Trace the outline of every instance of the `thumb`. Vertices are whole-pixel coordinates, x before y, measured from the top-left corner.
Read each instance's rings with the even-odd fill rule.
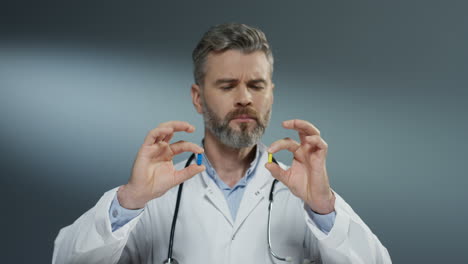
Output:
[[[177,185],[191,178],[197,174],[205,170],[207,168],[203,165],[201,165],[193,164],[181,170],[175,172],[177,173],[175,174],[176,180],[176,185]]]
[[[270,172],[274,178],[284,183],[286,172],[285,170],[281,168],[278,164],[272,162],[270,163],[266,163],[265,166]]]

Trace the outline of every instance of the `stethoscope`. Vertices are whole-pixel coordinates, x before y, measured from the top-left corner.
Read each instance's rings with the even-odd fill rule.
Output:
[[[170,236],[168,252],[168,258],[162,264],[179,264],[177,260],[172,257],[172,252],[174,240],[175,227],[178,214],[181,196],[184,182],[179,185],[175,209],[172,222]],[[291,262],[292,258],[288,256],[286,257],[281,257],[276,254],[273,250],[271,246],[271,233],[270,222],[273,200],[273,195],[275,186],[278,181],[276,178],[272,183],[269,195],[268,217],[267,232],[267,236],[268,248],[271,255],[278,260],[282,261]],[[192,161],[195,157],[195,154],[192,154],[186,162],[185,167],[188,167]],[[274,163],[279,164],[273,156],[272,160]]]

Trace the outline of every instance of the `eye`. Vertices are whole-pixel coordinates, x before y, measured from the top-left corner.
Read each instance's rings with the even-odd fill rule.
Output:
[[[265,88],[262,86],[253,85],[250,87],[256,90],[261,90]]]
[[[226,91],[229,90],[233,88],[233,86],[223,86],[221,87],[219,88]]]

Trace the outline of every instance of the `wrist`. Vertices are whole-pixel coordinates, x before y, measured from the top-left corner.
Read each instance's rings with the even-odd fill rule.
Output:
[[[318,199],[311,201],[306,201],[307,206],[313,211],[318,214],[324,215],[332,213],[335,209],[335,202],[336,198],[330,188],[330,193],[326,197]]]
[[[144,208],[147,202],[141,199],[138,199],[137,192],[133,191],[128,185],[123,185],[118,189],[117,194],[117,198],[119,203],[123,208],[133,210]]]

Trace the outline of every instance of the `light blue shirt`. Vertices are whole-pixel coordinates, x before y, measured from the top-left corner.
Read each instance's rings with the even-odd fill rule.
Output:
[[[230,187],[220,179],[214,168],[213,168],[205,155],[203,155],[203,163],[206,167],[206,171],[209,176],[222,191],[228,204],[233,220],[235,219],[241,201],[246,187],[247,185],[254,176],[261,156],[262,156],[264,150],[257,146],[255,157],[246,173],[244,177],[241,178],[234,187]],[[115,231],[139,215],[144,209],[130,210],[122,207],[119,203],[116,194],[109,209],[109,215],[113,232]],[[334,211],[325,215],[318,214],[311,210],[308,206],[303,206],[311,219],[317,226],[320,230],[326,234],[328,234],[333,226],[336,216],[336,212]]]
[[[239,206],[243,196],[246,187],[253,177],[255,173],[261,154],[258,147],[256,147],[256,152],[254,160],[251,163],[245,175],[237,182],[235,186],[231,188],[224,182],[220,178],[205,155],[203,155],[203,164],[205,165],[207,174],[215,183],[220,189],[224,195],[229,207],[231,214],[233,220],[235,220]]]

